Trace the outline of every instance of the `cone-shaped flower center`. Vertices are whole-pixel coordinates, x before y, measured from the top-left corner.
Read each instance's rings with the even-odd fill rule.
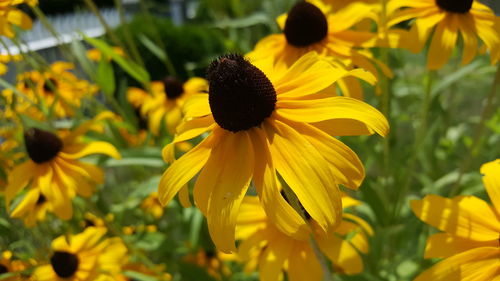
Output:
[[[322,11],[319,8],[312,4],[307,2],[298,2],[289,12],[285,24],[284,33],[288,43],[297,47],[305,47],[323,40],[327,36],[328,30],[328,23],[326,18]]]
[[[53,133],[35,128],[32,128],[24,132],[24,137],[26,149],[29,156],[33,161],[40,164],[41,163],[46,162],[54,158],[63,147],[63,143],[60,138]]]
[[[276,100],[276,92],[272,84],[265,74],[259,69],[246,60],[240,55],[227,55],[219,58],[211,63],[207,72],[207,78],[209,82],[209,103],[214,119],[220,127],[233,132],[249,129],[260,125],[265,119],[271,115],[275,108]]]
[[[167,99],[173,100],[181,96],[184,91],[183,84],[183,83],[176,78],[171,76],[167,76],[163,81],[166,95],[167,95]]]
[[[36,203],[36,205],[40,205],[46,202],[47,201],[45,196],[42,194],[40,194],[38,199]]]
[[[62,251],[56,251],[50,259],[51,264],[55,272],[59,277],[64,278],[68,278],[74,275],[78,268],[79,261],[77,256],[71,253]]]
[[[8,268],[4,265],[0,264],[0,274],[3,274],[8,272]]]
[[[43,90],[47,93],[49,94],[53,94],[54,90],[52,90],[57,88],[57,81],[55,79],[51,78],[44,82]]]
[[[473,0],[436,0],[436,5],[440,7],[440,8],[449,12],[460,13],[468,13],[472,6]]]

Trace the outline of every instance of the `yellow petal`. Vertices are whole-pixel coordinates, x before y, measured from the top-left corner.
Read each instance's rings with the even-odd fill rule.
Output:
[[[215,138],[212,134],[187,153],[173,163],[162,175],[158,189],[159,199],[162,204],[166,205],[184,185],[198,173],[205,164],[209,157]]]
[[[500,159],[496,159],[496,160],[482,165],[480,171],[483,175],[483,182],[490,199],[494,206],[498,215],[500,215]]]
[[[186,100],[186,101],[183,108],[185,118],[189,120],[189,119],[193,118],[206,116],[211,114],[211,111],[208,99],[209,94],[195,94],[191,96]]]
[[[72,237],[70,245],[72,252],[76,253],[92,249],[97,245],[106,232],[106,228],[100,227],[87,227],[83,232]]]
[[[294,241],[286,236],[278,234],[270,240],[268,245],[262,253],[260,257],[259,266],[259,273],[261,281],[274,281],[279,280],[283,267],[291,252],[293,245]]]
[[[36,188],[32,188],[34,189],[30,189],[22,200],[15,208],[11,213],[11,217],[16,218],[20,218],[26,215],[31,211],[32,211],[35,206],[36,203],[40,196],[40,190]]]
[[[427,241],[424,258],[446,258],[465,251],[476,248],[483,247],[495,247],[498,245],[498,241],[491,241],[481,242],[465,239],[444,233],[438,233],[430,236]]]
[[[337,32],[347,30],[351,28],[354,25],[362,20],[371,16],[373,5],[369,5],[364,3],[357,2],[353,2],[353,3],[349,5],[335,13],[331,15],[329,19],[333,24],[329,25],[332,29],[328,32]]]
[[[229,252],[237,250],[234,244],[236,222],[238,211],[242,200],[245,195],[253,174],[254,162],[254,154],[250,138],[246,132],[242,131],[237,133],[228,133],[213,152],[223,154],[222,159],[223,161],[219,163],[218,173],[213,174],[215,186],[206,188],[212,191],[209,197],[207,212],[207,221],[210,234],[214,243],[218,249],[224,252]]]
[[[312,249],[309,245],[307,241],[303,243],[295,243],[294,247],[291,254],[290,253],[288,268],[288,276],[290,281],[301,281],[305,280],[312,281],[321,281],[323,276],[323,272],[320,264],[317,259],[317,258]]]
[[[388,135],[389,127],[387,119],[377,110],[371,106],[361,101],[352,98],[344,97],[334,97],[330,98],[311,100],[296,100],[278,101],[276,105],[276,114],[289,120],[300,122],[305,122],[309,123],[326,121],[339,119],[344,120],[346,119],[353,120],[349,123],[360,123],[361,127],[365,126],[383,136]],[[341,133],[346,129],[340,128]],[[343,123],[337,122],[338,126]]]
[[[19,10],[13,10],[7,13],[7,20],[12,23],[19,26],[24,29],[31,29],[32,25],[32,22],[30,17],[21,11]]]
[[[17,166],[9,173],[8,178],[8,183],[4,194],[6,202],[7,208],[8,210],[12,199],[16,196],[18,192],[26,186],[37,172],[37,166],[33,161],[29,160]]]
[[[457,15],[451,13],[440,23],[439,23],[437,27],[429,48],[428,61],[428,68],[434,70],[441,68],[449,59],[456,44],[458,34],[457,30],[457,26],[458,20]]]
[[[474,23],[471,14],[466,14],[462,16],[459,22],[464,47],[462,59],[462,65],[470,63],[475,56],[477,52],[478,48],[478,42],[476,33],[473,27]]]
[[[100,113],[97,116],[90,120],[83,123],[73,130],[67,135],[62,138],[64,145],[70,145],[74,143],[79,137],[83,135],[94,127],[96,122],[102,121],[102,120],[115,118],[116,116],[113,112],[109,111],[104,111]],[[61,67],[67,68],[68,66],[69,65],[63,64]]]
[[[309,52],[303,56],[289,68],[283,76],[276,81],[272,81],[279,99],[289,98],[288,99],[301,97],[314,94],[328,87],[347,74],[348,72],[342,69],[335,67],[325,59],[321,57],[315,52]]]
[[[413,53],[417,53],[421,51],[425,44],[430,33],[438,23],[442,21],[445,17],[445,13],[439,12],[424,18],[417,18],[414,25],[411,29],[408,38],[410,42],[408,45]]]
[[[281,194],[277,182],[277,177],[269,149],[269,144],[264,134],[266,133],[257,128],[248,131],[252,140],[255,153],[255,158],[260,160],[255,162],[254,183],[268,217],[275,225],[279,230],[291,237],[301,240],[307,240],[309,236],[310,231],[309,227],[302,218],[286,201]]]
[[[64,147],[60,154],[63,158],[70,159],[77,159],[93,154],[102,154],[107,155],[116,159],[121,159],[120,155],[116,148],[111,144],[106,142],[100,141],[91,141],[93,142],[82,144],[74,144]]]
[[[414,281],[426,281],[430,280],[437,281],[460,280],[465,281],[487,281],[491,280],[498,275],[498,270],[500,267],[500,249],[497,247],[483,247],[474,249],[455,255],[444,260],[435,265],[418,276]]]
[[[498,233],[500,233],[500,223],[494,210],[485,201],[473,196],[460,196],[450,199],[435,195],[427,195],[424,199],[411,201],[411,207],[416,216],[423,221],[437,228],[450,234],[458,236],[462,238],[478,241],[498,240]]]
[[[363,271],[363,262],[361,257],[357,250],[347,241],[336,235],[331,235],[327,237],[315,236],[319,246],[322,252],[331,260],[334,265],[335,271],[345,274],[354,274],[359,273]]]
[[[188,208],[192,206],[189,195],[189,190],[187,185],[184,186],[184,187],[179,190],[179,200],[181,204],[184,208]],[[160,216],[157,217],[161,217],[161,214]]]
[[[310,215],[321,227],[325,231],[335,224],[340,223],[341,207],[340,193],[334,202],[329,193],[331,187],[335,185],[327,162],[322,156],[309,142],[309,141],[289,126],[277,120],[273,121],[268,119],[263,123],[270,145],[270,150],[275,166],[279,173],[297,196],[299,200]]]
[[[306,138],[318,151],[328,163],[336,182],[352,189],[357,189],[361,184],[365,176],[364,167],[357,155],[347,146],[335,138],[312,126],[305,123],[294,123],[293,125],[294,129]]]

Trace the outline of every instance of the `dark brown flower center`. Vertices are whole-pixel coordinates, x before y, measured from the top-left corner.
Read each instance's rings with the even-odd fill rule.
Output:
[[[45,196],[42,194],[40,194],[38,199],[36,203],[36,205],[40,205],[46,202],[47,201]]]
[[[167,98],[172,100],[177,98],[181,96],[184,91],[183,84],[181,81],[176,78],[172,76],[167,76],[163,81],[165,89],[165,93],[167,96]]]
[[[96,226],[95,225],[95,224],[92,220],[88,219],[85,219],[84,222],[85,226],[84,226],[85,228],[90,227]]]
[[[32,128],[24,132],[24,137],[26,149],[29,156],[33,161],[40,164],[48,161],[55,157],[63,147],[63,143],[61,139],[56,135],[50,132],[42,130],[36,128]]]
[[[68,278],[74,275],[78,269],[79,261],[77,256],[71,253],[62,251],[56,251],[50,259],[51,264],[55,272],[59,277],[64,278]]]
[[[43,89],[45,93],[52,94],[54,93],[54,89],[58,88],[57,87],[57,81],[55,79],[51,78],[49,79],[47,79],[44,83]]]
[[[223,56],[212,62],[207,71],[207,78],[209,82],[209,102],[212,113],[215,120],[219,126],[232,132],[236,132],[249,129],[260,125],[274,111],[277,98],[275,90],[271,82],[263,72],[239,55],[232,54]]]
[[[307,2],[301,1],[294,5],[288,14],[285,24],[284,33],[288,43],[297,47],[305,47],[323,40],[327,36],[328,30],[328,23],[326,18],[322,11],[319,8],[312,4]]]
[[[8,268],[4,265],[0,264],[0,275],[8,272]]]
[[[449,12],[458,13],[467,13],[471,9],[473,2],[473,0],[436,0],[436,5],[440,7],[442,9]]]

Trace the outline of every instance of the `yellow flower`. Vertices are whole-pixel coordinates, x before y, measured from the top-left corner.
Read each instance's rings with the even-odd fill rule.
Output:
[[[140,206],[145,212],[149,213],[154,216],[157,220],[158,219],[162,217],[164,212],[163,207],[160,202],[158,198],[158,193],[156,192],[152,192],[148,197],[143,200]]]
[[[151,95],[139,88],[129,88],[127,95],[129,101],[135,108],[140,108],[140,112],[143,117],[147,117],[149,122],[149,127],[154,134],[159,134],[163,121],[165,122],[167,130],[171,134],[175,133],[175,129],[182,119],[182,112],[181,108],[188,97],[194,94],[206,91],[208,87],[206,80],[199,78],[191,78],[183,84],[177,79],[173,77],[167,77],[163,82],[157,81],[151,83]]]
[[[324,3],[329,5],[333,8],[332,9],[336,11],[344,8],[349,5],[353,3],[355,1],[349,0],[322,0]],[[358,0],[355,2],[360,2],[370,4],[375,4],[380,2],[380,0]]]
[[[116,158],[121,158],[118,152],[111,144],[102,141],[82,142],[81,137],[94,126],[96,121],[105,118],[107,114],[101,114],[93,120],[86,122],[63,136],[59,132],[59,136],[51,132],[35,128],[28,129],[24,134],[25,145],[29,159],[13,168],[8,175],[8,184],[5,191],[7,209],[10,210],[10,203],[17,193],[28,186],[29,190],[27,194],[11,213],[11,217],[20,217],[31,212],[37,213],[38,203],[47,201],[52,211],[59,217],[66,220],[72,217],[73,211],[71,200],[76,194],[86,197],[92,196],[94,184],[103,183],[104,175],[101,169],[93,165],[79,161],[79,159],[88,155],[100,153]]]
[[[104,238],[106,231],[104,228],[87,227],[83,232],[76,235],[61,236],[52,241],[52,247],[53,252],[50,257],[50,263],[37,268],[34,273],[34,279],[41,281],[91,281],[96,280],[100,281],[109,280],[121,272],[121,267],[127,262],[127,249],[120,238]]]
[[[237,228],[237,237],[242,240],[239,246],[239,257],[246,262],[245,272],[254,271],[258,266],[261,281],[279,281],[282,270],[288,272],[288,280],[292,281],[309,280],[322,280],[322,272],[320,264],[309,241],[311,231],[307,231],[302,239],[295,239],[280,231],[270,222],[256,197],[246,197],[240,211]],[[321,252],[333,262],[334,272],[344,274],[356,274],[363,271],[363,263],[360,253],[367,253],[369,249],[367,235],[372,235],[372,229],[364,220],[352,214],[344,213],[342,221],[332,234],[324,235],[320,233],[312,232]],[[343,200],[345,208],[359,204],[360,202],[344,195]]]
[[[93,214],[88,212],[86,212],[83,217],[83,221],[80,222],[80,226],[83,228],[92,227],[105,227],[105,221],[101,218],[100,218]]]
[[[95,48],[88,50],[86,55],[90,60],[98,62],[101,60],[102,56],[102,54],[100,50],[96,48]],[[124,50],[120,47],[112,47],[112,50],[117,54],[123,57],[125,56],[125,54]],[[107,61],[109,61],[112,59],[110,58],[106,58]]]
[[[29,268],[28,263],[24,262],[20,260],[12,260],[12,252],[8,251],[4,251],[0,257],[0,280],[7,281],[26,281],[30,280],[30,277],[22,273],[21,272]],[[12,276],[8,277],[1,276],[4,274],[13,274]]]
[[[37,104],[54,111],[55,116],[62,118],[70,116],[74,116],[76,108],[80,107],[82,98],[91,96],[97,92],[97,87],[84,80],[78,79],[70,70],[74,69],[74,64],[63,62],[56,62],[46,71],[32,71],[21,74],[17,77],[17,81],[16,89],[25,95],[25,98],[17,98],[13,112],[9,113],[9,117],[12,117],[19,113],[26,114],[37,119],[43,119],[43,114],[33,105]],[[5,89],[2,93],[7,99],[9,105],[13,103],[12,97],[14,92],[10,89]]]
[[[18,26],[23,29],[30,29],[32,26],[32,22],[30,17],[20,10],[18,10],[15,6],[23,3],[23,2],[33,6],[36,5],[37,1],[10,0],[9,0],[0,0],[0,36],[5,36],[11,38],[15,36],[13,25]]]
[[[283,33],[270,35],[260,41],[252,52],[248,54],[249,58],[260,59],[272,56],[277,66],[283,68],[289,67],[303,55],[311,51],[315,51],[319,54],[335,60],[339,60],[343,63],[336,66],[342,69],[344,64],[350,69],[356,69],[350,76],[338,81],[344,95],[362,99],[362,90],[356,77],[374,84],[378,75],[377,66],[387,76],[392,76],[390,69],[378,60],[366,49],[359,47],[364,44],[372,41],[376,34],[370,32],[352,30],[353,26],[367,18],[376,18],[372,5],[356,2],[337,12],[332,12],[330,6],[324,4],[317,0],[300,1],[285,15],[280,16],[277,20]],[[367,74],[364,70],[370,71]]]
[[[425,258],[444,258],[444,259],[418,276],[414,281],[435,280],[465,280],[484,281],[495,280],[499,273],[500,265],[500,249],[499,244],[500,222],[500,159],[482,165],[483,182],[487,192],[493,204],[492,206],[481,199],[474,196],[458,196],[450,199],[435,195],[427,195],[423,200],[415,200],[411,202],[411,208],[417,217],[428,224],[442,231],[429,237],[427,241],[425,252]]]
[[[15,166],[15,162],[25,155],[21,152],[14,151],[19,145],[19,144],[15,137],[17,130],[13,128],[9,128],[8,126],[0,127],[0,190],[1,194],[6,186],[6,179],[4,176]]]
[[[463,40],[463,46],[462,65],[469,63],[475,57],[478,50],[478,39],[480,39],[492,53],[498,52],[500,45],[500,35],[497,30],[493,27],[495,15],[490,8],[478,1],[468,0],[391,0],[388,5],[388,9],[391,13],[403,7],[408,7],[395,13],[389,23],[389,25],[394,25],[406,20],[415,19],[410,31],[407,39],[411,51],[417,53],[424,47],[427,40],[433,30],[435,30],[429,49],[427,63],[427,67],[434,70],[442,67],[449,59],[458,42],[458,35],[460,34]],[[492,55],[491,59],[493,64],[499,58]]]
[[[225,253],[234,250],[234,231],[238,209],[252,179],[266,211],[282,227],[293,233],[301,224],[294,218],[295,211],[279,195],[276,179],[276,170],[298,197],[306,210],[325,231],[340,222],[341,206],[338,183],[357,190],[364,177],[364,167],[355,153],[332,135],[358,135],[378,133],[385,136],[388,131],[388,123],[384,116],[374,108],[356,99],[329,95],[322,92],[343,76],[330,63],[320,59],[316,53],[311,53],[303,57],[286,72],[273,71],[272,61],[268,60],[251,63],[239,55],[226,55],[212,62],[207,73],[210,86],[209,94],[194,95],[185,105],[185,122],[178,127],[178,133],[173,142],[164,148],[163,155],[166,161],[171,161],[174,144],[209,132],[207,138],[177,160],[164,172],[159,185],[159,197],[162,204],[166,204],[181,190],[180,196],[187,191],[186,184],[201,170],[194,188],[194,201],[207,218],[210,234],[216,246]]]
[[[208,274],[218,280],[222,280],[222,276],[227,277],[223,279],[225,280],[231,276],[231,271],[229,267],[223,262],[228,260],[228,256],[232,257],[232,255],[225,254],[216,250],[209,250],[199,249],[196,254],[190,254],[186,255],[183,259],[185,261],[196,265],[206,270]]]
[[[6,73],[8,69],[7,68],[6,64],[11,61],[19,61],[23,58],[19,55],[15,55],[13,56],[6,54],[0,54],[0,75],[2,75]]]

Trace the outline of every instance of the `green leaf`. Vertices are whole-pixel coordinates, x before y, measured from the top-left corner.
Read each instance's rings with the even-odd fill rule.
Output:
[[[157,281],[158,279],[154,277],[139,273],[140,272],[130,271],[125,271],[124,274],[125,276],[129,277],[133,280],[144,281]]]
[[[145,35],[141,34],[139,35],[139,39],[141,42],[148,50],[162,61],[166,63],[167,59],[165,52],[147,37]]]
[[[147,71],[143,68],[129,59],[123,57],[116,53],[107,43],[102,40],[97,39],[88,37],[82,34],[83,38],[89,43],[100,50],[105,56],[110,57],[114,61],[125,71],[135,79],[140,82],[146,84],[150,83],[150,77]]]
[[[116,87],[115,78],[113,69],[112,64],[104,59],[102,59],[99,63],[97,74],[96,81],[101,88],[104,93],[109,96],[112,97]]]
[[[137,166],[158,167],[164,167],[165,165],[164,161],[162,159],[154,158],[123,158],[119,160],[113,159],[106,161],[105,166],[110,167],[131,166]]]
[[[82,68],[86,73],[88,75],[95,81],[96,80],[95,73],[95,67],[87,57],[87,55],[86,57],[87,51],[81,41],[77,40],[73,40],[71,44],[72,49],[75,56]]]

